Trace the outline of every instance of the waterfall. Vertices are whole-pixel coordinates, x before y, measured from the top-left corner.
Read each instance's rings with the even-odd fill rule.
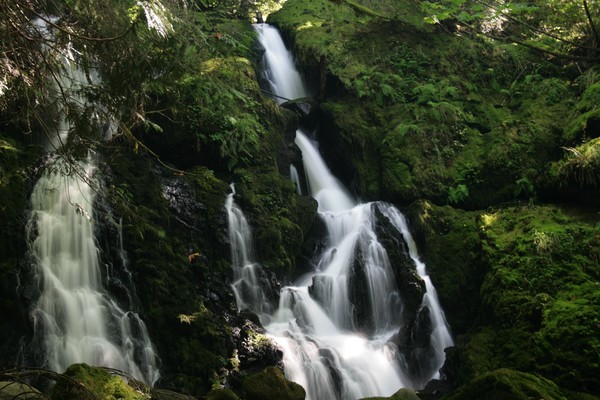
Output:
[[[54,155],[35,184],[31,196],[31,211],[27,227],[30,259],[35,270],[35,282],[39,288],[40,296],[31,314],[36,342],[41,344],[44,355],[44,367],[61,373],[73,363],[80,363],[115,368],[151,385],[158,381],[157,357],[145,325],[136,312],[124,310],[112,299],[103,286],[99,249],[94,234],[94,216],[95,189],[99,188],[94,157],[90,156],[80,161],[67,161]],[[70,47],[64,50],[65,68],[54,81],[61,93],[73,101],[71,105],[81,112],[87,107],[100,107],[88,102],[80,93],[85,86],[92,84],[77,64]],[[67,141],[71,126],[65,117],[65,110],[59,109],[53,135],[48,136],[48,150],[59,148]],[[40,20],[36,20],[32,26],[39,34],[50,35],[52,31]],[[122,248],[121,256],[125,262],[125,254]]]
[[[292,164],[290,164],[290,178],[295,185],[296,187],[296,192],[300,195],[302,195],[302,191],[300,179],[297,168]]]
[[[318,212],[327,228],[327,248],[320,254],[314,271],[299,278],[297,282],[281,290],[278,307],[271,315],[265,315],[266,295],[254,285],[260,285],[260,272],[250,252],[252,238],[243,213],[233,203],[233,187],[226,204],[229,215],[234,287],[239,308],[248,308],[260,315],[269,337],[282,348],[285,377],[302,385],[307,393],[307,399],[355,399],[374,396],[390,396],[402,387],[421,388],[428,380],[438,377],[438,371],[444,360],[444,348],[453,344],[451,336],[433,286],[417,253],[416,245],[400,212],[391,205],[378,202],[358,204],[339,181],[330,172],[313,142],[299,129],[295,142],[302,152],[305,172],[310,194],[318,201]],[[401,362],[403,355],[392,339],[403,327],[403,301],[389,257],[377,234],[378,218],[385,218],[407,244],[409,259],[426,286],[420,310],[428,307],[432,330],[429,340],[433,355],[427,364],[424,380],[410,376],[409,368]],[[265,51],[264,67],[274,95],[293,99],[304,96],[308,93],[293,66],[292,57],[285,48],[276,29],[261,23],[255,27]]]
[[[270,89],[275,96],[275,101],[282,103],[287,100],[291,100],[300,98],[307,97],[308,93],[298,71],[295,66],[294,60],[291,53],[287,50],[279,33],[276,29],[266,24],[257,24],[253,26],[258,33],[259,41],[265,50],[262,67],[263,78],[268,82]]]
[[[154,351],[144,324],[136,313],[122,310],[103,289],[98,250],[94,236],[94,216],[93,207],[95,195],[91,185],[94,180],[95,167],[91,159],[80,162],[75,174],[65,173],[69,169],[64,161],[56,159],[52,168],[47,168],[35,185],[31,197],[32,212],[27,227],[30,254],[37,271],[36,275],[41,295],[32,314],[35,334],[43,344],[46,356],[47,368],[61,372],[74,363],[87,363],[91,365],[111,367],[128,373],[137,379],[153,384],[158,378]]]
[[[385,205],[381,207],[381,211],[402,234],[407,242],[410,256],[417,268],[419,274],[425,283],[426,291],[423,301],[422,307],[428,307],[430,311],[430,319],[433,329],[431,340],[435,353],[435,359],[431,361],[437,366],[436,370],[440,368],[443,364],[445,357],[444,349],[454,345],[453,339],[442,308],[439,302],[436,290],[429,276],[426,271],[426,267],[419,257],[416,244],[409,230],[406,218],[397,209],[390,205]],[[433,378],[439,378],[439,374],[435,374]]]
[[[235,186],[230,184],[231,192],[227,197],[225,206],[228,216],[228,224],[232,265],[234,276],[234,282],[232,285],[236,299],[238,310],[248,309],[260,316],[267,315],[271,312],[271,306],[267,299],[263,289],[265,283],[261,283],[261,265],[254,261],[251,231],[250,227],[241,209],[234,202]]]

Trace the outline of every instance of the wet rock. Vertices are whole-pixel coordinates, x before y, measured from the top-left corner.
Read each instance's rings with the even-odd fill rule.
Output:
[[[163,178],[163,197],[167,200],[169,207],[173,212],[177,220],[186,227],[192,229],[197,230],[196,225],[199,223],[198,216],[202,216],[206,211],[206,207],[196,200],[194,192],[191,186],[183,180],[174,178]]]
[[[238,400],[240,399],[234,392],[227,388],[218,388],[216,389],[212,389],[206,396],[206,400]]]
[[[410,320],[414,319],[418,310],[421,305],[423,297],[425,293],[425,283],[419,275],[413,260],[409,256],[408,246],[403,236],[379,210],[376,206],[374,212],[377,220],[375,230],[380,242],[387,252],[400,294],[404,305],[403,316],[404,320]]]
[[[255,372],[270,366],[277,365],[281,365],[282,353],[280,349],[275,346],[271,340],[266,337],[264,329],[260,325],[257,317],[249,318],[248,314],[242,314],[237,322],[233,320],[232,338],[239,363],[238,368],[245,372]]]
[[[297,116],[300,126],[308,131],[312,131],[316,128],[318,121],[318,109],[316,100],[311,98],[302,98],[302,99],[287,101],[280,106],[291,111]]]

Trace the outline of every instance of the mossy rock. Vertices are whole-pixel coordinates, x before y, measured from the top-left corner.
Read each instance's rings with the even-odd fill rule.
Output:
[[[52,391],[50,399],[55,400],[78,400],[85,399],[94,400],[98,399],[109,400],[142,400],[147,397],[141,392],[128,385],[122,377],[110,374],[105,368],[93,367],[86,364],[72,364],[65,372],[63,378],[58,380]]]
[[[420,398],[413,390],[406,388],[402,388],[395,393],[390,397],[374,397],[364,398],[360,400],[420,400]]]
[[[220,388],[216,389],[212,389],[206,396],[206,400],[240,400],[240,399],[234,392],[227,388]]]
[[[478,314],[480,288],[488,267],[482,262],[481,241],[476,222],[478,213],[453,208],[449,206],[439,206],[427,201],[419,201],[412,204],[405,211],[408,220],[423,260],[426,264],[428,272],[436,289],[447,318],[453,330],[457,334],[463,333],[469,329],[475,321]]]
[[[528,400],[533,399],[556,400],[567,400],[556,384],[542,377],[531,374],[503,368],[488,373],[476,378],[468,384],[462,387],[454,393],[448,396],[443,397],[443,400],[478,400],[482,399],[491,400]]]
[[[175,392],[170,390],[164,389],[156,389],[152,388],[150,395],[152,400],[196,400],[196,398],[188,395]]]
[[[296,383],[287,380],[279,369],[275,367],[269,367],[261,372],[251,376],[245,379],[242,385],[243,390],[246,394],[245,398],[248,400],[301,400],[305,399],[306,393],[303,387]]]

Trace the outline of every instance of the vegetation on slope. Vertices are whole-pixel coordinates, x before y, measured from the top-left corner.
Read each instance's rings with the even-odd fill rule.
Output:
[[[512,199],[527,199],[540,194],[549,195],[551,190],[569,196],[546,172],[550,164],[570,155],[568,149],[595,136],[586,126],[595,127],[590,108],[573,108],[580,96],[598,80],[591,63],[564,63],[559,59],[549,59],[528,47],[494,41],[487,36],[470,34],[453,25],[454,32],[445,31],[446,26],[436,28],[423,22],[427,14],[421,13],[418,2],[364,2],[375,9],[379,6],[391,18],[385,19],[358,12],[351,7],[326,0],[306,2],[290,0],[283,9],[270,17],[270,21],[280,27],[291,39],[301,64],[326,77],[325,90],[321,92],[323,114],[332,121],[322,139],[336,144],[327,153],[337,173],[361,195],[406,204],[420,197],[473,209]],[[565,121],[574,121],[573,129],[565,130]],[[341,154],[350,154],[350,159],[343,161]],[[592,68],[584,74],[580,73],[586,66]]]
[[[543,3],[529,2],[523,9],[522,2],[472,2],[356,1],[383,16],[361,11],[347,2],[291,0],[268,20],[280,27],[293,46],[307,76],[315,78],[323,119],[319,137],[332,169],[362,198],[386,200],[410,206],[408,212],[429,270],[458,342],[449,352],[443,371],[455,392],[447,398],[587,398],[598,395],[599,351],[598,326],[598,199],[597,175],[598,123],[597,115],[598,45],[592,25],[598,18],[598,5],[581,2],[551,2],[551,10]],[[439,398],[426,389],[422,398]]]

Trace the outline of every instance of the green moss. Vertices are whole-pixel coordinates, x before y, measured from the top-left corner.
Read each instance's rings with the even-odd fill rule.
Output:
[[[308,3],[292,0],[270,18],[291,40],[297,55],[308,69],[326,68],[328,87],[323,108],[331,122],[324,129],[327,133],[326,157],[339,170],[334,172],[346,183],[356,188],[361,196],[406,204],[418,198],[426,198],[439,203],[453,203],[472,209],[510,200],[534,198],[538,194],[540,181],[544,176],[548,163],[555,160],[566,120],[571,118],[575,95],[574,87],[552,64],[541,61],[526,48],[433,33],[422,27],[422,16],[413,1],[368,3],[379,12],[386,6],[397,10],[384,12],[392,21],[373,18],[354,11],[344,2],[319,1]],[[404,18],[403,10],[414,10],[413,20]],[[457,188],[463,188],[461,197],[455,195]]]
[[[554,187],[576,186],[581,188],[594,190],[600,187],[600,138],[595,138],[581,145],[574,147],[565,147],[564,158],[552,164],[550,175],[550,179]]]
[[[92,399],[115,400],[119,399],[128,400],[141,400],[146,398],[144,394],[130,386],[119,376],[111,375],[105,368],[92,367],[85,364],[73,364],[64,372],[64,377],[58,380],[52,391],[51,399],[61,400],[78,399]]]
[[[306,234],[311,227],[316,209],[316,202],[297,196],[294,184],[288,179],[284,177],[276,170],[268,170],[264,169],[236,169],[236,191],[240,194],[239,202],[249,218],[254,234],[254,242],[257,252],[257,256],[263,265],[281,277],[286,276],[291,273],[294,266],[294,259],[299,253]]]
[[[402,388],[393,395],[390,397],[372,397],[361,399],[364,400],[418,400],[421,398],[412,390],[406,388]]]
[[[598,338],[600,331],[600,283],[596,281],[567,287],[556,295],[556,301],[551,302],[543,308],[543,318],[540,330],[534,336],[534,342],[539,346],[540,370],[547,374],[557,375],[555,382],[572,390],[587,391],[597,393],[600,388],[600,383],[597,376],[600,366],[598,362],[600,358],[600,342]]]
[[[597,215],[560,209],[552,206],[518,206],[472,212],[437,206],[422,201],[412,205],[407,212],[431,277],[452,328],[459,338],[457,345],[448,351],[445,372],[455,384],[461,385],[499,368],[507,368],[538,373],[563,388],[584,393],[598,394],[598,384],[600,349],[598,317],[600,276],[599,272],[600,234]]]
[[[229,389],[225,388],[220,388],[218,389],[212,389],[206,396],[206,400],[238,400],[240,399],[234,392]]]
[[[247,400],[303,400],[305,397],[305,391],[301,386],[296,383],[286,380],[282,372],[277,367],[269,367],[261,372],[250,376],[245,379],[242,385]]]
[[[429,202],[420,201],[411,205],[407,211],[412,227],[420,241],[420,251],[426,264],[450,323],[455,333],[459,334],[466,331],[473,322],[478,313],[480,287],[487,269],[482,260],[480,239],[476,224],[477,213],[454,209],[448,206],[442,207],[436,206]]]
[[[448,396],[443,397],[444,400],[473,400],[477,399],[500,400],[506,399],[519,400],[527,400],[535,398],[550,400],[565,400],[567,399],[553,382],[538,376],[508,369],[499,369],[483,375],[477,378],[454,393]]]

